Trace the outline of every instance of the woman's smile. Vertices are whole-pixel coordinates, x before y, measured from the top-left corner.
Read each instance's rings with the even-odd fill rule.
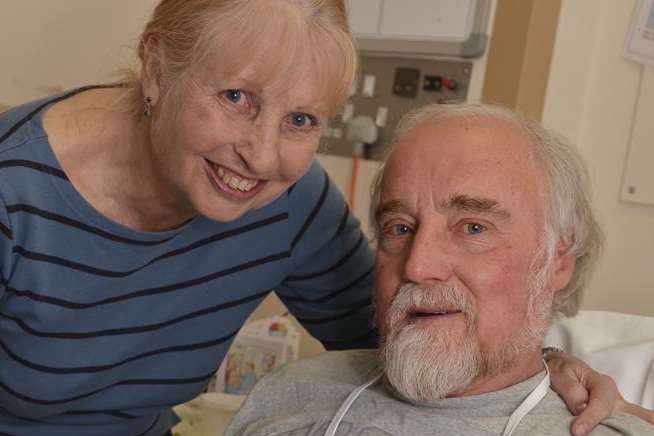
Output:
[[[253,197],[264,188],[267,182],[259,179],[249,179],[227,168],[205,158],[207,173],[215,189],[229,197],[241,200],[249,199]]]

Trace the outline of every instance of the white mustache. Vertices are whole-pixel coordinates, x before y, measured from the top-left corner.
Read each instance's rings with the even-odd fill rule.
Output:
[[[472,302],[467,294],[454,286],[423,286],[410,283],[406,283],[401,286],[395,296],[388,311],[387,318],[388,326],[392,329],[400,324],[406,323],[408,317],[418,309],[435,308],[442,310],[461,311],[465,316],[470,327],[474,323],[475,315]]]

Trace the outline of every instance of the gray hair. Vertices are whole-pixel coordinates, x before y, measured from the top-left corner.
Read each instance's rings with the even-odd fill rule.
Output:
[[[471,121],[482,119],[494,119],[511,124],[524,133],[530,141],[534,158],[545,174],[545,225],[542,251],[548,265],[553,257],[557,241],[563,241],[569,245],[568,252],[574,254],[576,261],[575,269],[567,286],[555,293],[552,310],[571,317],[578,312],[583,292],[590,280],[595,265],[601,254],[604,241],[603,233],[594,216],[591,199],[590,178],[582,158],[574,146],[567,138],[543,127],[538,123],[501,106],[480,104],[430,104],[414,110],[403,116],[386,151],[384,163],[390,154],[394,146],[418,126],[426,122],[434,123],[444,119],[461,119]],[[379,230],[374,220],[374,212],[378,206],[385,165],[379,168],[371,187],[371,206],[370,213],[371,226],[377,234]],[[543,283],[549,273],[548,269],[538,272],[537,282]]]

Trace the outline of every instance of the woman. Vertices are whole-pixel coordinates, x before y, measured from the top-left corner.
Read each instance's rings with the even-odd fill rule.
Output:
[[[0,376],[0,433],[39,435],[163,435],[177,420],[170,408],[199,394],[222,360],[233,337],[252,310],[273,288],[312,334],[330,349],[368,346],[374,343],[369,292],[373,280],[371,253],[357,223],[322,169],[312,161],[319,139],[320,125],[343,104],[356,70],[356,53],[348,31],[343,0],[162,0],[144,31],[139,48],[143,68],[129,85],[85,88],[22,106],[0,116],[0,208],[2,295],[0,306],[0,339],[3,352]],[[603,398],[614,401],[613,390]]]

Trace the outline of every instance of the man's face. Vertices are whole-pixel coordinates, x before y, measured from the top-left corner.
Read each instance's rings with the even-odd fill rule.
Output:
[[[542,172],[530,155],[527,140],[520,131],[505,122],[488,119],[469,121],[451,119],[419,125],[396,146],[387,164],[376,218],[380,235],[377,251],[377,308],[378,324],[387,344],[403,335],[418,348],[434,347],[434,353],[419,354],[435,362],[458,356],[460,361],[483,360],[484,356],[507,354],[507,343],[523,340],[517,348],[538,352],[540,338],[526,337],[534,304],[539,305],[541,324],[546,324],[555,284],[551,281],[536,301],[530,298],[534,267],[543,267],[539,253],[544,226]],[[483,364],[461,381],[466,386],[484,375]],[[486,387],[474,383],[469,387],[475,392]],[[391,305],[403,284],[403,291],[392,309]],[[485,368],[487,372],[498,372],[501,368]],[[462,365],[454,359],[450,366]],[[410,353],[410,346],[401,353]]]

